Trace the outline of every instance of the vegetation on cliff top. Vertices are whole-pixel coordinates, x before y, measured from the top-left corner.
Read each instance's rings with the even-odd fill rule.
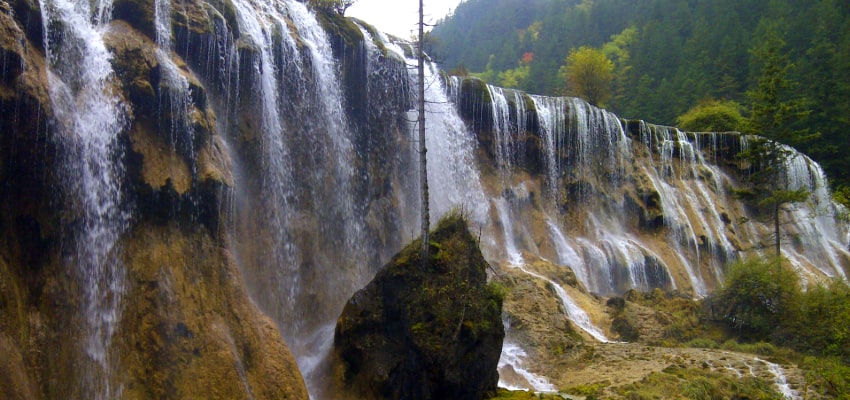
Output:
[[[836,190],[850,186],[850,160],[842,150],[850,145],[850,136],[846,135],[847,111],[850,107],[850,82],[842,76],[850,67],[850,30],[844,29],[850,22],[850,2],[835,0],[802,2],[787,0],[667,0],[645,1],[607,0],[537,0],[520,6],[509,1],[470,0],[460,4],[454,12],[434,28],[432,53],[450,69],[480,72],[492,84],[516,87],[535,94],[561,95],[567,87],[558,69],[567,65],[570,52],[583,47],[598,49],[614,64],[613,97],[604,105],[620,115],[671,126],[690,109],[703,103],[715,101],[749,104],[747,93],[757,87],[762,75],[758,49],[773,34],[786,45],[782,52],[789,62],[788,81],[800,83],[794,91],[783,94],[783,100],[798,100],[810,113],[790,125],[794,130],[803,127],[822,134],[819,138],[799,145],[799,149],[811,156],[824,166]],[[733,124],[723,125],[722,130],[737,129]]]

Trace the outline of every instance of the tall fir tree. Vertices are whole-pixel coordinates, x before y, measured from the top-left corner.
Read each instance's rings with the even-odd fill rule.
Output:
[[[762,38],[751,51],[753,57],[752,64],[758,72],[756,88],[746,93],[750,102],[750,117],[745,125],[747,133],[755,135],[748,148],[739,155],[751,164],[752,172],[749,177],[750,189],[739,191],[738,196],[755,202],[761,209],[769,211],[774,227],[774,244],[777,263],[781,258],[781,236],[780,211],[784,205],[805,201],[808,197],[808,188],[795,188],[790,186],[789,167],[791,158],[798,155],[789,145],[798,146],[816,137],[803,127],[808,113],[803,107],[803,99],[794,97],[793,90],[796,84],[788,78],[789,71],[795,67],[790,62],[777,24],[765,20],[761,27]]]

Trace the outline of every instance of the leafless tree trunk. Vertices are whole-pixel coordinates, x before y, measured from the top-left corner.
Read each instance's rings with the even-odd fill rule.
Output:
[[[418,83],[419,91],[418,114],[419,146],[420,176],[421,205],[422,251],[423,266],[427,265],[429,250],[429,235],[430,225],[429,196],[427,174],[427,164],[425,136],[425,89],[424,66],[424,25],[423,0],[419,0],[418,48]]]

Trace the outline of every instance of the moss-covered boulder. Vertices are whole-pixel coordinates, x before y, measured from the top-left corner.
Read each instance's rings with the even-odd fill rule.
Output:
[[[455,215],[443,219],[431,237],[430,257],[425,268],[422,262],[420,241],[414,241],[392,259],[367,287],[357,292],[348,302],[338,320],[334,340],[334,351],[339,363],[340,375],[349,393],[357,398],[396,399],[480,399],[495,392],[498,380],[497,366],[505,332],[501,320],[502,298],[497,290],[487,284],[487,265],[463,218]]]

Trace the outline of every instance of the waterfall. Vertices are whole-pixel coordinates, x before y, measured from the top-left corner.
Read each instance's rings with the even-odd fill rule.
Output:
[[[809,192],[809,198],[806,202],[807,207],[792,206],[787,212],[787,219],[793,224],[791,231],[798,235],[791,245],[782,246],[783,254],[797,264],[804,262],[815,267],[828,276],[847,279],[846,273],[841,267],[840,256],[848,257],[850,250],[847,245],[848,241],[847,229],[836,224],[834,216],[842,212],[843,207],[833,202],[830,197],[828,182],[821,167],[805,155],[797,152],[789,147],[787,151],[795,155],[787,159],[785,169],[788,175],[790,191],[803,188]],[[819,260],[828,260],[829,264],[825,265]]]
[[[601,330],[601,329],[594,325],[587,314],[571,297],[561,286],[552,280],[534,272],[528,270],[522,265],[516,266],[524,273],[533,277],[547,282],[555,291],[562,305],[565,316],[578,327],[598,341],[604,343],[609,343],[610,341]]]
[[[78,367],[80,382],[71,384],[79,397],[101,399],[120,397],[121,388],[112,386],[113,374],[111,344],[120,318],[125,282],[125,271],[120,259],[119,239],[129,225],[129,213],[122,189],[124,173],[122,152],[118,144],[119,135],[125,127],[126,109],[111,89],[113,74],[110,54],[104,45],[103,36],[111,7],[110,3],[102,2],[92,9],[88,1],[44,0],[41,4],[50,95],[56,116],[57,140],[62,148],[59,176],[62,182],[61,195],[69,216],[61,228],[63,245],[69,247],[65,262],[81,288],[83,313],[79,335],[85,356]]]
[[[548,381],[545,377],[537,375],[524,368],[523,363],[523,359],[527,357],[527,353],[520,347],[514,343],[505,342],[503,348],[501,356],[498,363],[498,367],[500,374],[499,386],[511,390],[521,390],[528,389],[538,392],[556,392],[557,388]]]
[[[136,256],[144,242],[122,245],[152,224],[200,233],[222,258],[239,297],[243,278],[250,300],[277,324],[314,396],[321,397],[335,321],[345,301],[368,282],[396,251],[417,235],[419,189],[413,102],[418,95],[427,100],[426,131],[433,222],[456,208],[467,216],[489,262],[548,286],[568,320],[596,341],[609,342],[602,328],[595,326],[577,293],[551,277],[573,271],[579,283],[595,296],[619,296],[629,290],[678,290],[702,298],[721,285],[727,262],[760,253],[772,227],[732,193],[743,184],[746,166],[734,157],[751,139],[729,134],[696,133],[624,119],[575,98],[538,96],[444,75],[432,61],[425,68],[426,92],[416,93],[411,44],[383,35],[362,23],[316,15],[302,0],[235,0],[224,2],[151,1],[152,14],[128,16],[138,4],[120,3],[115,12],[127,20],[113,23],[111,1],[39,0],[43,27],[28,27],[14,14],[26,4],[3,5],[3,14],[12,18],[15,38],[3,54],[4,103],[38,110],[4,119],[16,127],[43,129],[32,142],[25,131],[10,134],[12,147],[35,147],[17,159],[16,149],[4,149],[0,176],[11,184],[3,196],[30,200],[45,190],[56,197],[14,211],[2,221],[7,230],[29,230],[33,237],[8,239],[11,253],[47,249],[37,263],[49,272],[60,261],[68,282],[31,291],[41,281],[15,291],[45,299],[66,294],[74,315],[61,316],[70,328],[47,338],[54,343],[73,343],[73,357],[49,355],[45,371],[76,374],[70,382],[48,383],[50,389],[67,384],[69,397],[103,399],[127,397],[136,372],[118,370],[144,349],[132,348],[136,333],[118,331],[138,322],[129,308],[139,275],[122,261]],[[784,166],[790,188],[809,191],[808,201],[782,206],[783,253],[804,281],[847,277],[850,260],[848,224],[833,218],[846,210],[832,201],[823,169],[806,156],[786,147],[791,154]],[[257,390],[255,357],[233,325],[221,325],[220,337],[248,395]],[[500,368],[512,369],[522,380],[502,383],[549,391],[551,384],[523,367],[526,354],[518,343],[505,342]],[[142,72],[117,69],[106,43],[121,50],[141,51]],[[31,176],[15,174],[41,161],[39,151],[53,171],[39,170],[38,185],[16,187]],[[190,167],[188,186],[172,182],[178,171],[153,171],[154,180],[138,169],[184,167]],[[156,278],[156,294],[175,292],[180,281]],[[41,71],[40,49],[28,41],[42,34],[46,71]],[[765,364],[772,371],[780,388],[787,387],[781,367]],[[155,210],[164,203],[191,210]],[[22,316],[18,324],[26,340],[27,321]],[[46,77],[48,104],[41,86],[41,72]],[[238,299],[219,310],[251,303]],[[132,104],[139,89],[146,104]],[[18,77],[17,56],[27,74]]]
[[[561,175],[561,164],[559,160],[559,156],[564,149],[565,145],[567,122],[567,99],[562,97],[553,97],[531,96],[541,125],[541,132],[545,140],[545,155],[547,168],[546,175],[547,190],[548,190],[550,197],[555,197],[559,190],[559,178]]]
[[[760,359],[756,357],[753,361],[764,363],[768,368],[769,373],[774,377],[774,383],[784,398],[791,400],[803,399],[798,393],[791,388],[787,381],[787,378],[782,367],[780,365]]]
[[[437,67],[429,61],[424,69],[426,110],[426,137],[429,191],[432,223],[436,222],[441,216],[454,209],[461,209],[473,223],[480,225],[486,223],[488,211],[487,198],[481,185],[475,154],[476,145],[472,134],[461,119],[449,96],[451,90],[441,78]],[[407,65],[416,65],[417,59],[407,56],[398,43],[390,41],[385,37],[379,37],[390,52],[400,59],[404,59]],[[414,156],[418,150],[415,122],[415,110],[409,109],[407,119],[410,123],[408,130],[410,146],[408,150]],[[418,70],[409,67],[409,81],[415,83],[418,79]],[[415,178],[419,175],[408,175]]]
[[[508,214],[506,203],[503,199],[497,199],[496,205],[501,224],[503,228],[507,259],[512,268],[517,268],[522,272],[534,278],[544,281],[554,289],[562,305],[565,316],[578,327],[600,342],[606,343],[611,342],[598,327],[594,325],[587,314],[571,297],[559,284],[548,278],[527,269],[524,265],[525,263],[516,245],[513,241],[512,224]]]
[[[194,107],[188,80],[181,72],[171,55],[173,45],[171,27],[172,9],[170,0],[156,0],[154,6],[154,22],[157,46],[156,57],[161,67],[162,75],[158,90],[158,122],[161,130],[169,132],[169,137],[172,148],[187,156],[189,160],[195,161],[194,134],[192,124],[192,112]],[[189,162],[192,177],[197,175],[195,162]]]

